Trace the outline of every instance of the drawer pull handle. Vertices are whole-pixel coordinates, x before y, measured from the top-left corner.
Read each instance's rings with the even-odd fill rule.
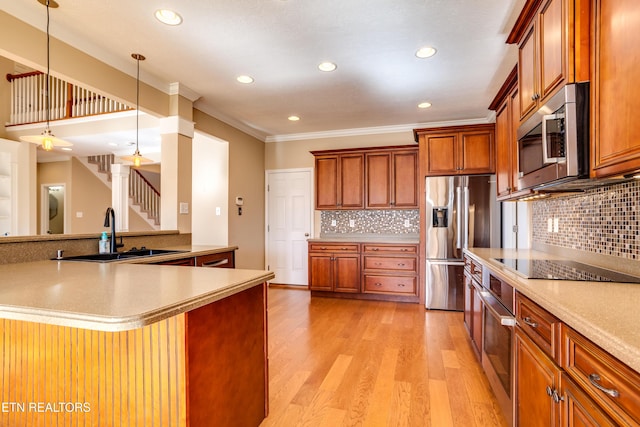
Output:
[[[380,249],[376,247],[375,247],[371,249],[374,251],[378,251]]]
[[[399,283],[398,286],[401,287],[405,287],[405,284],[403,283]]]
[[[403,263],[398,263],[397,265],[401,267],[405,266],[405,264]]]
[[[529,326],[533,328],[537,328],[538,327],[538,323],[533,321],[532,320],[529,316],[523,318],[523,322]]]
[[[382,284],[378,282],[376,282],[375,285],[376,286],[380,287],[381,285],[382,287]]]
[[[608,389],[602,386],[599,382],[601,378],[598,374],[594,373],[593,373],[589,375],[589,380],[593,386],[597,388],[599,390],[612,397],[615,398],[619,397],[619,393],[618,390],[612,389]]]

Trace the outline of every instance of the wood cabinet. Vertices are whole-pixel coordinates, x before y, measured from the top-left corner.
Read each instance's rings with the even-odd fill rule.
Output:
[[[354,209],[417,209],[419,204],[418,197],[418,150],[416,146],[398,146],[396,147],[377,147],[354,149],[315,151],[310,152],[315,156],[315,165],[316,209],[321,210]]]
[[[418,268],[417,245],[371,244],[363,244],[363,293],[391,295],[408,295],[417,296],[417,274]]]
[[[324,154],[315,157],[316,209],[364,209],[364,155],[360,153],[345,153],[343,154]]]
[[[199,255],[160,262],[157,264],[164,265],[189,266],[227,268],[235,268],[235,251],[226,251],[211,254]]]
[[[418,244],[391,244],[387,243],[371,244],[328,242],[309,242],[309,288],[313,295],[336,296],[365,299],[388,300],[410,302],[418,302]]]
[[[518,66],[519,117],[522,121],[539,109],[563,84],[589,80],[589,7],[588,0],[528,0],[517,20],[506,42],[518,44]]]
[[[604,427],[611,427],[618,426],[583,390],[570,379],[566,372],[561,372],[560,377],[560,389],[562,390],[563,404],[561,407],[561,425],[565,426]]]
[[[464,323],[471,339],[472,345],[478,359],[481,359],[482,351],[482,332],[483,324],[482,320],[483,310],[483,303],[479,293],[482,289],[482,266],[465,254],[464,259],[464,278],[465,282],[464,293],[465,302],[464,309]]]
[[[521,197],[532,192],[531,190],[518,191],[518,177],[519,168],[517,131],[520,121],[519,104],[517,80],[517,65],[509,75],[489,107],[490,110],[496,111],[495,135],[496,145],[496,181],[497,199],[501,201]]]
[[[566,352],[562,359],[562,366],[567,373],[597,404],[605,412],[619,425],[640,425],[640,374],[634,371],[599,347],[568,326],[562,324],[561,333],[562,344]]]
[[[366,209],[403,208],[418,209],[418,151],[416,147],[411,149],[389,150],[366,153],[366,177],[365,181],[366,195]]]
[[[559,387],[561,370],[548,355],[543,352],[520,328],[516,326],[514,343],[515,375],[514,410],[514,425],[523,427],[528,426],[559,426],[560,410],[558,403],[560,402]]]
[[[419,142],[420,158],[420,176],[432,176],[490,174],[495,172],[494,124],[420,129],[414,129],[414,139]]]
[[[593,0],[593,29],[592,49],[594,53],[591,83],[591,136],[591,168],[593,177],[603,177],[634,172],[640,170],[640,122],[637,118],[637,113],[640,109],[640,87],[636,83],[640,78],[640,69],[637,56],[638,28],[640,21],[638,17],[638,2],[634,0]]]
[[[360,292],[360,249],[359,244],[323,243],[309,243],[309,289],[313,291],[322,291],[356,293]]]

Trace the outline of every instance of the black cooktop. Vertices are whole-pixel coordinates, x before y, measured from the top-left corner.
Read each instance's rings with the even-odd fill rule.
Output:
[[[633,283],[640,283],[640,277],[630,275],[593,266],[569,260],[532,259],[516,258],[496,258],[495,260],[516,271],[527,278],[534,279],[546,279],[563,280],[586,281],[612,282]]]

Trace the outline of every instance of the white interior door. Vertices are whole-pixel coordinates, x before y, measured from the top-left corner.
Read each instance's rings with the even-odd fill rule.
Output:
[[[307,240],[312,233],[312,169],[293,169],[287,170],[267,171],[267,240],[267,268],[275,273],[274,283],[292,285],[307,285],[308,279]]]

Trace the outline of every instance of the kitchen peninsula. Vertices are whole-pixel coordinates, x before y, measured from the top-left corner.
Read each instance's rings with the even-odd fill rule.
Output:
[[[267,411],[266,281],[275,278],[272,272],[221,268],[189,268],[164,265],[54,261],[38,261],[0,265],[0,384],[3,400],[0,410],[0,425],[156,425],[160,426],[241,425],[259,425]]]

